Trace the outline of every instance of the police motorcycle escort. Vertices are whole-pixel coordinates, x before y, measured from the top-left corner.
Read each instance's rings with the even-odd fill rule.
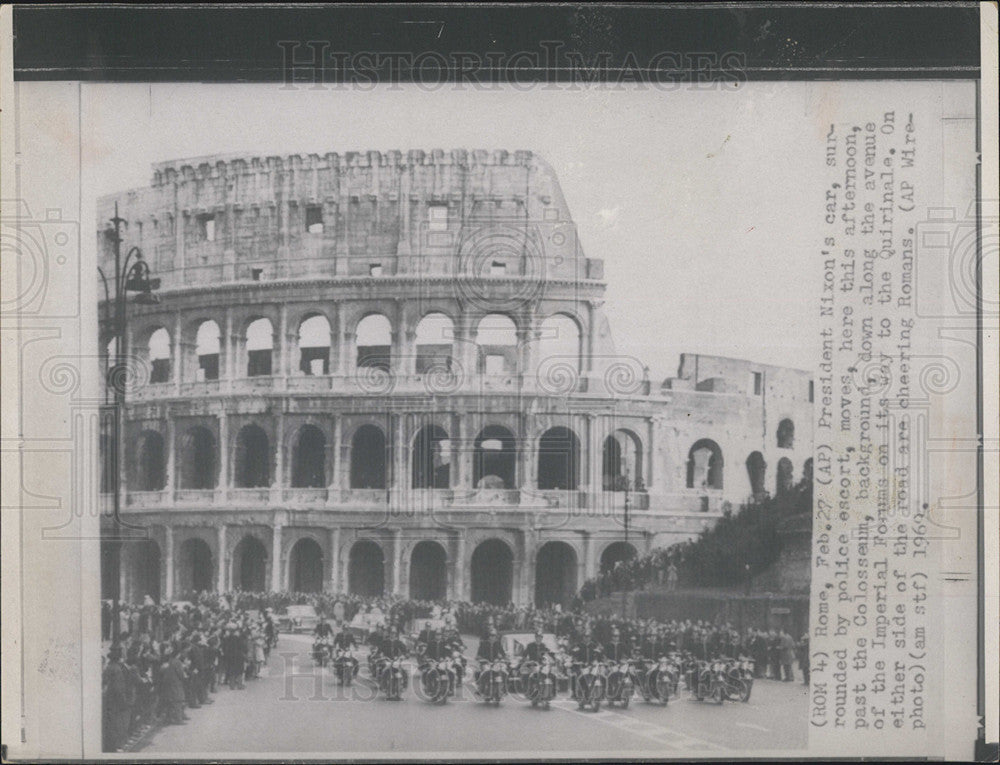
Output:
[[[627,640],[623,640],[618,627],[613,627],[611,640],[604,648],[604,657],[608,664],[608,671],[606,679],[606,699],[609,706],[619,704],[623,709],[628,707],[634,691],[635,681],[635,664],[631,659],[631,648]]]
[[[354,636],[347,628],[343,628],[335,637],[333,643],[333,665],[338,684],[350,686],[359,669],[359,662],[355,656],[357,646]]]
[[[452,642],[429,624],[418,636],[417,651],[421,676],[421,687],[424,699],[430,703],[445,704],[449,696],[454,695],[456,685],[459,680],[459,673],[463,667],[461,661],[454,656],[455,650]]]
[[[721,659],[716,659],[709,661],[699,661],[697,671],[697,684],[695,690],[696,698],[700,701],[710,699],[716,703],[721,705],[728,696],[726,670],[727,661]]]
[[[594,641],[588,629],[583,638],[573,649],[571,655],[571,664],[573,695],[581,710],[588,708],[595,712],[599,711],[606,694],[606,667],[603,661],[603,650],[599,643]]]
[[[533,708],[538,707],[548,710],[551,702],[557,695],[559,674],[557,659],[549,647],[545,645],[543,632],[536,632],[532,642],[528,643],[520,657],[521,661],[515,674],[519,681],[518,685],[519,691],[529,699]]]
[[[726,684],[725,693],[726,698],[737,698],[744,703],[748,701],[752,692],[754,664],[753,660],[741,656],[740,658],[727,661],[725,672]]]
[[[372,677],[377,679],[379,689],[387,700],[397,701],[402,699],[402,694],[408,685],[409,679],[404,663],[409,653],[406,644],[400,639],[397,628],[392,628],[386,638],[375,643],[372,648]]]
[[[313,631],[314,637],[312,645],[312,655],[314,663],[318,666],[325,667],[329,662],[331,658],[333,650],[333,631],[331,625],[323,619],[316,626]]]
[[[475,677],[477,693],[484,702],[499,706],[502,699],[508,692],[508,686],[510,675],[510,669],[507,659],[507,655],[495,628],[490,628],[488,635],[481,641],[476,654],[476,659],[479,663],[479,669]]]

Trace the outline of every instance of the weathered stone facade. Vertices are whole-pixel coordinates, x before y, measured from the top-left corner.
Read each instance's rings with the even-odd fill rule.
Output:
[[[519,602],[566,600],[584,580],[624,553],[624,507],[629,506],[628,544],[640,552],[690,537],[755,491],[775,491],[800,477],[811,452],[811,383],[808,373],[737,360],[684,354],[677,378],[651,384],[640,362],[616,352],[603,311],[603,261],[585,257],[555,173],[531,152],[410,151],[243,158],[215,157],[157,165],[151,186],[100,199],[98,241],[106,273],[113,253],[107,226],[117,202],[126,244],[140,247],[160,284],[158,305],[130,305],[126,343],[134,380],[127,394],[122,508],[128,523],[148,529],[149,542],[106,547],[108,564],[127,598],[170,597],[190,589],[326,589]]]

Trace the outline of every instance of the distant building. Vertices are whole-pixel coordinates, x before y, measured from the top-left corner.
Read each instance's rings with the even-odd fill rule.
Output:
[[[755,493],[774,493],[798,481],[812,452],[811,380],[807,372],[724,358],[683,354],[677,377],[651,384],[640,361],[616,352],[604,312],[603,260],[585,257],[554,171],[531,152],[438,151],[206,158],[157,164],[151,186],[102,198],[98,204],[100,258],[107,274],[113,243],[106,230],[117,201],[128,246],[138,245],[160,283],[159,305],[130,305],[127,344],[136,375],[127,397],[122,508],[128,523],[148,529],[148,541],[119,543],[107,523],[102,562],[106,597],[171,599],[194,589],[341,591],[508,602],[566,602],[586,579],[628,555],[689,538]],[[107,353],[115,340],[106,332],[100,344]],[[628,544],[622,521],[629,505]]]

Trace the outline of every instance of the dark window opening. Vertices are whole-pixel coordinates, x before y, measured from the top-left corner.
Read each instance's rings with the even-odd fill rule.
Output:
[[[324,232],[323,211],[321,205],[308,205],[305,209],[305,226],[308,233],[313,234],[320,234]]]
[[[326,438],[320,429],[311,425],[304,425],[300,431],[293,450],[292,479],[292,487],[299,488],[323,488],[326,484],[325,472],[326,452]]]
[[[417,352],[415,370],[417,374],[426,374],[430,372],[452,372],[452,348],[450,344],[432,345],[417,345]]]
[[[785,494],[790,491],[793,485],[793,466],[791,461],[787,458],[781,458],[778,463],[777,467],[776,488],[776,493],[780,496]]]
[[[261,281],[263,275],[264,269],[262,268],[251,268],[251,277],[253,281]]]
[[[358,429],[352,440],[350,474],[350,484],[352,489],[384,489],[386,485],[386,470],[387,460],[385,436],[380,429],[372,425],[364,425]]]
[[[235,461],[235,485],[239,488],[255,488],[266,487],[270,485],[270,451],[267,435],[259,426],[249,425],[242,428],[237,437]]]
[[[180,455],[179,488],[202,490],[215,488],[216,482],[216,451],[214,437],[208,429],[200,426],[189,429],[182,438],[180,444],[181,453]]]
[[[369,275],[373,277],[381,277],[383,274],[383,266],[379,263],[372,263],[369,267]]]
[[[272,352],[269,348],[264,350],[254,350],[248,351],[248,369],[247,373],[249,377],[258,376],[268,376],[272,374]]]
[[[749,455],[746,462],[752,493],[755,497],[761,496],[765,492],[766,476],[766,463],[763,456],[760,452],[756,451]]]
[[[215,380],[219,379],[219,354],[207,354],[198,356],[199,364],[199,379],[204,380]]]
[[[357,367],[362,368],[371,367],[380,368],[388,372],[390,369],[391,346],[386,345],[384,346],[358,346],[357,351]]]
[[[789,449],[793,448],[794,442],[794,424],[792,420],[788,419],[783,419],[779,424],[777,430],[777,444],[778,448],[782,448]]]
[[[814,381],[810,380],[808,383],[808,401],[813,404],[814,401]]]
[[[753,391],[754,395],[762,395],[763,385],[763,377],[762,373],[758,372],[753,372]]]
[[[150,384],[164,383],[169,381],[170,377],[170,359],[155,359],[151,361]]]
[[[153,431],[146,431],[140,437],[137,457],[138,461],[135,489],[139,491],[159,491],[163,489],[165,484],[165,453],[163,437],[157,432]]]
[[[214,214],[208,213],[204,214],[199,214],[196,218],[197,222],[199,239],[202,241],[214,242],[216,235],[216,223]]]
[[[311,348],[301,348],[300,369],[305,375],[324,375],[329,374],[329,361],[330,351],[329,347],[315,347]]]
[[[689,452],[687,467],[687,488],[700,489],[723,489],[723,459],[721,450],[715,442],[707,439],[703,439],[695,443]]]
[[[544,490],[574,490],[578,488],[579,474],[579,441],[572,431],[563,427],[557,427],[546,431],[539,442],[538,469],[538,488]]]
[[[474,444],[473,465],[473,486],[477,488],[508,489],[515,488],[515,470],[517,455],[515,439],[510,431],[500,426],[488,426],[479,435]]]
[[[412,456],[412,487],[416,489],[447,489],[450,484],[450,444],[447,433],[437,426],[426,426],[419,431],[414,441]]]

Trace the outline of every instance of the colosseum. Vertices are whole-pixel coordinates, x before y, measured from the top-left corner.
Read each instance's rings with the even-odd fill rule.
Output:
[[[192,590],[318,590],[516,603],[566,602],[584,581],[621,558],[692,537],[755,494],[782,492],[808,470],[812,449],[812,382],[809,372],[714,356],[681,354],[677,377],[651,382],[641,362],[616,349],[604,310],[603,259],[586,257],[553,168],[532,152],[412,150],[293,156],[212,156],[157,164],[150,186],[104,197],[98,201],[98,256],[105,274],[114,272],[114,209],[125,221],[122,249],[138,246],[157,283],[157,303],[129,303],[125,342],[133,369],[125,403],[119,497],[124,527],[106,522],[101,563],[105,597],[172,599]],[[105,327],[100,346],[110,355],[116,339]]]

